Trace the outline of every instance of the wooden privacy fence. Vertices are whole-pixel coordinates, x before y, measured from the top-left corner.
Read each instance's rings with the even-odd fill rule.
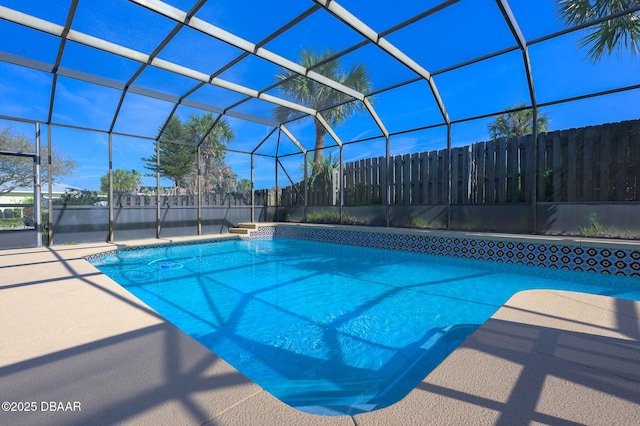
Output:
[[[539,140],[538,161],[540,173],[538,175],[538,200],[546,201],[640,201],[640,120],[549,133],[542,143]]]
[[[536,157],[537,171],[534,167],[532,135],[479,143],[471,146],[470,203],[484,203],[530,201],[532,197],[532,181],[536,179],[537,202],[605,202],[640,201],[640,120],[538,134]],[[453,202],[466,202],[454,196]],[[454,168],[454,183],[456,175]]]
[[[537,201],[546,202],[640,201],[640,120],[538,134],[536,158],[533,157],[534,144],[532,135],[488,141],[451,149],[451,200],[453,204],[488,204],[532,201],[533,181],[536,181]],[[390,204],[446,204],[448,191],[448,172],[447,149],[394,156],[389,159],[388,185]],[[387,173],[385,156],[345,163],[343,177],[345,205],[381,204],[386,198],[384,177]],[[309,189],[309,205],[333,205],[339,189],[336,181],[333,191]],[[281,205],[304,205],[302,184],[297,184],[297,190],[292,187],[282,188]]]
[[[317,179],[314,183],[309,185],[307,196],[309,201],[308,205],[316,205],[320,206],[337,205],[339,198],[338,172],[334,171],[333,176]],[[279,200],[281,205],[290,206],[299,206],[304,205],[304,186],[302,182],[284,188],[280,188]]]

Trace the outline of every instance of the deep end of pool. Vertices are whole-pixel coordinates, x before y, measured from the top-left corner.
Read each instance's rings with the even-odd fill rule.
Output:
[[[473,324],[460,324],[440,329],[431,330],[427,335],[426,341],[420,345],[417,351],[407,355],[411,358],[403,358],[403,354],[398,353],[397,360],[392,361],[398,363],[397,370],[383,385],[377,386],[368,393],[358,395],[360,402],[348,405],[336,405],[337,395],[309,395],[305,398],[279,398],[283,402],[301,411],[316,415],[331,416],[347,415],[351,416],[387,407],[399,401],[412,390],[451,353],[481,325]],[[305,399],[324,403],[316,405],[305,405]],[[353,400],[353,395],[348,395],[348,399]]]

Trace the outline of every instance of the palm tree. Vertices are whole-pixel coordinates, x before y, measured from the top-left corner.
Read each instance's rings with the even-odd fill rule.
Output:
[[[212,114],[207,113],[200,116],[194,114],[189,116],[187,122],[182,122],[178,116],[172,116],[162,134],[162,140],[167,142],[155,142],[160,144],[160,166],[159,171],[161,176],[173,180],[176,191],[180,188],[187,188],[193,192],[197,186],[197,171],[198,165],[196,153],[196,145],[202,141],[201,148],[201,155],[203,159],[203,175],[205,182],[205,192],[218,191],[230,187],[234,176],[230,168],[224,161],[226,154],[226,146],[234,139],[234,132],[223,118],[216,123]],[[141,159],[146,162],[144,168],[157,172],[156,153],[149,157]]]
[[[209,173],[214,164],[220,161],[223,161],[226,155],[226,147],[235,137],[234,133],[227,121],[223,119],[216,121],[211,113],[206,113],[202,115],[193,114],[189,116],[189,120],[185,125],[186,130],[190,142],[197,144],[201,142],[201,154],[204,164],[204,174]]]
[[[593,62],[600,60],[605,53],[610,55],[617,49],[621,55],[624,49],[629,49],[634,56],[640,52],[640,14],[636,11],[597,24],[588,28],[589,33],[581,39],[580,46],[589,48],[586,56]],[[639,0],[556,0],[559,7],[558,13],[568,26],[574,26],[579,25],[614,14],[622,12],[639,4]]]
[[[314,173],[311,177],[309,184],[312,188],[319,189],[330,190],[333,179],[333,175],[335,171],[339,170],[339,158],[333,157],[330,152],[328,155],[320,159],[320,164],[315,163],[309,158],[308,160],[311,164],[314,170]]]
[[[527,135],[533,133],[533,111],[527,108],[526,104],[523,103],[507,108],[505,113],[498,116],[488,127],[492,139],[496,139],[502,137],[517,137]],[[539,134],[548,130],[548,117],[544,114],[539,114],[537,118],[537,130]]]
[[[321,116],[331,125],[336,125],[343,122],[354,114],[365,108],[360,102],[348,102],[354,100],[350,96],[287,69],[283,69],[276,76],[277,80],[283,82],[278,86],[284,95],[294,101],[319,111]],[[312,67],[314,71],[361,93],[368,93],[373,85],[364,64],[353,65],[348,72],[341,68],[339,59],[328,60],[334,55],[328,50],[321,54],[311,49],[302,49],[301,54],[300,64],[308,69]],[[315,123],[314,170],[321,168],[325,138],[327,131],[318,120],[314,119]],[[302,114],[285,107],[278,106],[275,110],[275,118],[280,122],[285,122],[302,116]],[[313,65],[323,63],[317,67]]]
[[[189,142],[195,144],[200,143],[200,153],[202,160],[202,176],[204,180],[203,192],[227,192],[232,189],[232,182],[236,176],[225,162],[227,146],[235,137],[233,130],[225,119],[216,120],[211,112],[200,115],[193,114],[189,116],[189,121],[185,123],[185,131]],[[197,187],[197,168],[195,163],[192,171],[187,177],[188,184],[194,191]]]

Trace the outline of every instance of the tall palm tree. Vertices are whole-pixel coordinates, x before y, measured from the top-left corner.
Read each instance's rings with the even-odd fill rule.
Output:
[[[627,48],[634,56],[640,52],[640,14],[636,11],[600,23],[588,28],[589,33],[580,40],[580,47],[588,48],[587,57],[594,62],[600,60],[605,53],[610,55],[617,49],[620,54]],[[624,11],[640,4],[639,0],[556,0],[559,7],[558,13],[568,26],[576,26],[601,18]]]
[[[235,137],[234,132],[226,120],[221,119],[216,123],[215,119],[211,113],[206,113],[202,115],[193,114],[189,116],[189,120],[185,125],[188,136],[190,142],[196,144],[201,142],[201,154],[204,164],[204,172],[208,173],[213,164],[218,161],[222,161],[226,155],[226,147]]]
[[[496,139],[502,137],[517,137],[527,135],[533,133],[533,113],[531,109],[526,109],[526,104],[518,104],[508,108],[505,113],[498,116],[488,127],[492,139]],[[545,114],[539,114],[537,118],[537,129],[538,133],[547,132],[549,119]]]
[[[215,120],[212,114],[206,113],[200,116],[192,113],[184,123],[176,114],[172,116],[163,131],[162,138],[163,142],[155,141],[160,144],[160,166],[159,171],[161,176],[173,180],[175,189],[184,188],[194,191],[196,187],[197,171],[198,165],[196,153],[196,145],[202,141],[201,148],[201,155],[203,159],[203,176],[205,180],[205,192],[230,187],[233,176],[230,168],[224,161],[227,145],[234,139],[234,132],[224,119],[219,120],[213,127]],[[156,173],[157,169],[156,153],[149,157],[141,159],[146,162],[144,167]]]
[[[226,154],[227,146],[235,137],[233,130],[225,119],[219,119],[217,122],[212,113],[206,113],[202,115],[193,114],[189,116],[189,120],[185,125],[185,130],[191,143],[197,144],[201,142],[200,148],[200,154],[202,158],[202,175],[204,179],[204,192],[226,192],[231,189],[232,181],[235,176],[228,165],[224,161]],[[196,187],[197,169],[195,164],[190,177],[191,186]]]
[[[285,96],[294,101],[319,111],[321,116],[331,125],[340,124],[356,113],[365,108],[359,101],[347,102],[353,99],[348,95],[286,69],[282,69],[276,76],[277,80],[282,82],[279,87]],[[368,93],[373,85],[364,64],[353,65],[348,71],[341,68],[339,59],[327,60],[334,55],[329,49],[322,54],[311,49],[303,49],[301,53],[300,64],[308,69],[319,63],[323,64],[313,68],[314,71],[333,80],[362,93]],[[315,125],[314,170],[321,168],[326,130],[318,120],[314,119]],[[275,118],[280,122],[285,122],[300,117],[301,113],[281,106],[275,108]],[[341,105],[332,108],[336,103]]]

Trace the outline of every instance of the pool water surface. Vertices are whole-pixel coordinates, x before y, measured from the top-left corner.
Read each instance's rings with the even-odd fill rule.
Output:
[[[116,253],[91,261],[95,266],[170,321],[280,400],[303,411],[326,415],[355,414],[388,406],[401,399],[469,335],[516,292],[529,289],[554,289],[576,291],[640,300],[640,279],[478,261],[325,243],[276,238],[267,240],[240,240],[142,249]]]

